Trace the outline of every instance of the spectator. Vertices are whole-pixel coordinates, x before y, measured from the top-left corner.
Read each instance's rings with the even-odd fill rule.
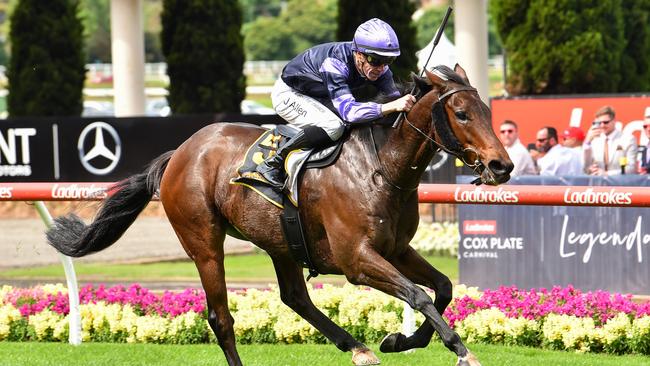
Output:
[[[570,127],[565,129],[562,135],[563,140],[562,145],[569,148],[579,148],[582,152],[582,145],[585,138],[584,132],[578,127]]]
[[[583,164],[586,172],[591,175],[598,175],[603,176],[607,175],[632,174],[636,173],[637,144],[634,135],[625,136],[615,127],[615,112],[613,108],[609,106],[604,106],[596,112],[592,126],[587,133],[583,144],[584,156]]]
[[[563,131],[562,136],[562,145],[570,149],[573,154],[573,159],[575,159],[577,163],[580,167],[580,171],[583,172],[584,169],[583,164],[583,154],[584,154],[582,146],[585,136],[584,132],[578,127],[569,127]]]
[[[646,146],[640,147],[641,151],[640,174],[650,174],[650,112],[645,117],[643,127],[645,135],[648,139],[648,142]]]
[[[537,160],[544,155],[537,150],[536,142],[535,144],[535,142],[527,144],[527,149],[532,159],[535,166],[536,171],[538,171],[537,166]]]
[[[499,137],[514,165],[514,168],[510,176],[528,175],[532,175],[536,174],[536,169],[533,161],[525,146],[520,142],[516,123],[510,120],[506,120],[501,124]]]
[[[545,127],[537,132],[537,141],[536,146],[539,151],[546,154],[537,161],[540,175],[565,176],[582,174],[582,168],[578,159],[574,158],[575,156],[571,149],[565,147],[558,143],[558,139],[557,130],[552,127]]]

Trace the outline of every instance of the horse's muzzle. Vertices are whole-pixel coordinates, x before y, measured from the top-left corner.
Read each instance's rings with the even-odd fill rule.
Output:
[[[505,183],[510,179],[510,173],[514,167],[513,163],[509,159],[508,161],[496,160],[496,159],[488,162],[487,167],[484,166],[484,168],[481,173],[481,181],[483,184],[496,186],[497,185]]]

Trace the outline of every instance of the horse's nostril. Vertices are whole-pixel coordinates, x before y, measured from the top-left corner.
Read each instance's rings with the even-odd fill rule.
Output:
[[[508,174],[513,170],[514,166],[512,162],[504,163],[503,161],[499,160],[492,160],[488,163],[488,167],[491,172],[497,175],[504,175]]]

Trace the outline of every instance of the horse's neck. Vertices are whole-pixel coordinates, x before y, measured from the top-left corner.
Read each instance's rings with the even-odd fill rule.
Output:
[[[428,164],[433,156],[434,152],[427,141],[425,137],[409,126],[406,121],[402,121],[401,125],[397,128],[373,126],[369,127],[373,130],[367,132],[371,133],[369,151],[370,154],[375,154],[378,159],[376,169],[381,171],[385,178],[390,180],[392,184],[405,188],[413,188],[418,184]],[[372,150],[375,143],[376,151]]]

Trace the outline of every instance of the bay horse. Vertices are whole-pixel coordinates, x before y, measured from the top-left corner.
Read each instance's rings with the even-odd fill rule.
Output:
[[[434,332],[438,332],[445,346],[458,356],[457,365],[480,365],[478,359],[471,353],[441,316],[452,299],[452,284],[446,276],[433,267],[409,245],[419,223],[417,187],[428,163],[441,148],[461,159],[476,172],[478,184],[496,185],[507,181],[513,164],[491,127],[491,112],[470,83],[463,69],[457,64],[454,70],[444,66],[436,67],[424,77],[414,76],[415,90],[419,98],[400,124],[393,128],[386,122],[396,119],[394,114],[382,123],[352,129],[336,163],[323,169],[305,170],[300,186],[299,208],[313,264],[321,274],[343,274],[351,284],[370,286],[402,300],[424,315],[427,320],[409,337],[399,333],[388,335],[380,345],[381,352],[399,352],[428,345]],[[230,184],[249,146],[265,131],[260,127],[243,124],[217,123],[199,130],[179,147],[156,158],[146,170],[117,183],[89,226],[73,214],[58,218],[47,234],[48,242],[63,254],[78,257],[105,249],[120,238],[157,191],[167,216],[186,253],[195,263],[207,298],[208,320],[229,365],[243,365],[237,351],[224,274],[224,239],[226,234],[245,238],[267,252],[275,268],[282,301],[316,328],[342,351],[351,351],[354,365],[379,364],[379,359],[371,350],[325,316],[310,300],[301,267],[293,260],[282,234],[279,209],[251,190],[240,185]],[[418,284],[435,290],[435,302]]]

